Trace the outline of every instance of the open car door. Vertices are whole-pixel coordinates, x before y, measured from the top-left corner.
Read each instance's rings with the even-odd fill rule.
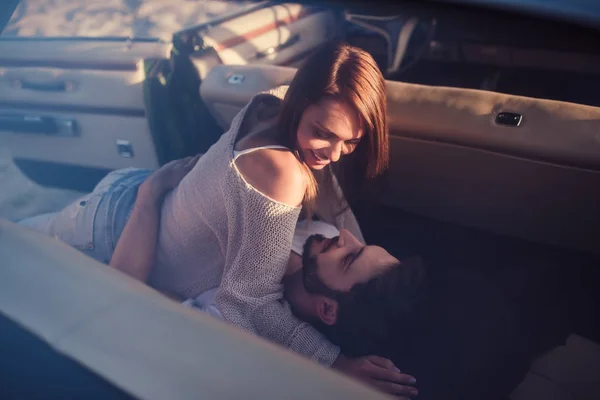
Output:
[[[263,2],[247,5],[224,2],[198,1],[176,5],[147,2],[145,11],[153,26],[141,37],[136,15],[129,5],[104,7],[84,2],[77,7],[21,2],[0,41],[0,147],[8,148],[18,167],[33,180],[42,185],[89,191],[109,170],[126,167],[154,168],[169,160],[206,150],[223,131],[211,127],[210,114],[204,111],[197,89],[203,78],[215,64],[262,64],[297,65],[317,46],[337,35],[336,18],[332,10],[290,3]],[[153,37],[165,14],[190,14],[178,6],[194,11],[210,21],[178,31],[171,37]],[[74,30],[67,29],[72,19],[80,25]],[[135,21],[119,20],[128,12]],[[144,2],[135,11],[141,13]]]
[[[158,165],[154,143],[147,126],[142,86],[144,79],[144,61],[167,58],[170,44],[154,39],[101,36],[91,37],[56,34],[49,28],[40,37],[38,24],[43,27],[45,15],[28,3],[22,3],[16,10],[0,40],[0,143],[0,147],[8,148],[17,165],[34,180],[41,184],[88,191],[108,170],[130,166],[154,168]],[[39,20],[22,18],[30,12]],[[49,13],[47,20],[57,17]]]
[[[242,65],[251,64],[267,64],[285,66],[297,66],[319,45],[341,35],[341,15],[328,8],[296,3],[285,3],[273,1],[262,1],[250,7],[239,10],[202,24],[177,32],[174,36],[174,45],[179,51],[189,53],[202,79],[214,64]]]
[[[146,76],[146,103],[150,129],[156,141],[159,163],[206,151],[224,131],[208,110],[205,103],[199,96],[199,87],[212,69],[219,65],[258,65],[299,66],[315,48],[342,35],[342,21],[340,13],[329,8],[301,4],[272,1],[262,1],[233,11],[204,23],[181,30],[173,35],[173,48],[170,59],[155,64]],[[232,76],[227,77],[233,85],[243,85],[243,77]]]

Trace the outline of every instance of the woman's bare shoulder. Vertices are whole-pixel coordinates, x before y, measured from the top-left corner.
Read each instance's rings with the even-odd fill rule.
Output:
[[[303,169],[300,163],[296,157],[291,151],[283,149],[262,149],[240,156],[235,162],[237,167],[240,172],[246,181],[263,194],[276,201],[295,207],[300,206],[302,202],[306,188],[306,181]]]

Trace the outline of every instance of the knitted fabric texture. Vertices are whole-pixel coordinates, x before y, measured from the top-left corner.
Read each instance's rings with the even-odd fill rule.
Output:
[[[235,166],[233,155],[235,142],[246,114],[250,117],[259,104],[271,103],[283,97],[286,89],[277,89],[271,94],[259,94],[234,118],[230,129],[199,160],[196,166],[166,198],[162,209],[156,261],[150,281],[154,287],[192,298],[209,289],[218,287],[216,303],[225,320],[239,327],[268,339],[323,364],[332,365],[340,350],[310,325],[299,320],[292,314],[289,305],[284,301],[281,280],[285,272],[300,208],[286,205],[270,199],[246,182]],[[350,219],[358,226],[352,215]]]

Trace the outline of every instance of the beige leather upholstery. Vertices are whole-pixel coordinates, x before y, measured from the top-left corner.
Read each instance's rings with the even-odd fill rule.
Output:
[[[562,102],[514,96],[484,91],[388,82],[388,112],[390,124],[391,164],[390,172],[378,191],[372,192],[372,200],[396,206],[418,214],[535,241],[568,247],[600,254],[600,211],[600,108]],[[201,94],[218,121],[225,127],[255,93],[292,81],[295,69],[268,66],[217,66],[209,73],[201,88]],[[497,126],[495,119],[499,112],[515,112],[524,115],[520,127]],[[229,85],[228,78],[233,74],[243,75],[245,79],[242,84]]]
[[[468,146],[496,151],[521,157],[552,161],[558,164],[575,165],[600,170],[600,108],[564,102],[523,97],[478,90],[428,86],[387,81],[388,111],[391,136],[408,137]],[[208,104],[227,103],[232,106],[244,106],[254,94],[272,88],[272,84],[290,83],[295,73],[295,69],[273,66],[236,66],[215,66],[201,87],[201,95]],[[515,112],[524,115],[520,127],[509,127],[496,124],[495,119],[499,112]],[[243,75],[246,79],[241,85],[228,84],[227,79],[234,74]]]
[[[419,214],[521,238],[600,254],[600,214],[598,208],[600,194],[600,108],[562,102],[513,96],[483,91],[433,87],[390,82],[388,86],[388,110],[391,134],[391,163],[390,174],[378,194],[381,201]],[[503,111],[523,114],[523,121],[519,127],[500,126],[495,123],[496,114]]]
[[[47,342],[50,346],[140,399],[334,399],[380,399],[387,398],[358,383],[252,335],[241,331],[198,311],[187,309],[161,295],[149,287],[89,258],[56,240],[4,221],[0,221],[0,312]]]
[[[213,68],[200,86],[200,92],[201,96],[217,121],[224,129],[228,128],[233,118],[249,101],[255,94],[282,85],[289,84],[295,75],[296,68],[265,65],[261,66],[219,65]],[[230,83],[230,78],[235,75],[243,76],[243,83]]]
[[[390,125],[393,135],[450,143],[491,150],[527,158],[553,161],[560,164],[579,165],[600,170],[600,108],[563,102],[522,97],[478,90],[417,85],[397,82],[388,82],[388,93]],[[509,127],[496,124],[495,119],[499,112],[514,112],[524,115],[520,127]]]

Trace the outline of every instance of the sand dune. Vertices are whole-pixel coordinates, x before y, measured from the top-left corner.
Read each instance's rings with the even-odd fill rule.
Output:
[[[59,210],[83,194],[78,192],[44,187],[37,184],[24,175],[20,170],[13,162],[8,149],[0,147],[0,218],[3,218],[14,221],[27,217],[53,211]]]
[[[248,3],[208,0],[22,0],[12,19],[3,32],[2,36],[38,36],[42,37],[57,36],[61,37],[76,36],[86,36],[91,37],[114,36],[157,37],[170,42],[173,32],[205,22],[225,13],[247,6]]]

